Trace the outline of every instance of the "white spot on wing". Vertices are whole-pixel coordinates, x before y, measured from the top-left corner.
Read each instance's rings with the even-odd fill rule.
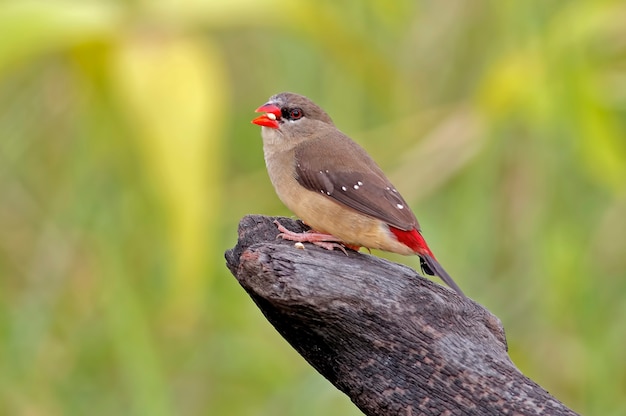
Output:
[[[356,184],[352,187],[356,190],[360,189],[359,188],[359,185],[356,185]]]
[[[364,184],[360,181],[357,181],[357,185],[361,186]]]
[[[403,205],[398,203],[396,206],[398,209],[404,209],[404,206]]]
[[[344,191],[347,191],[347,188],[344,186],[343,186],[340,188]]]

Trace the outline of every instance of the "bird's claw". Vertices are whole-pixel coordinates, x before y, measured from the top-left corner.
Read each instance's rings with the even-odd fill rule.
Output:
[[[347,256],[347,252],[341,240],[336,237],[329,234],[320,233],[310,230],[302,233],[294,232],[285,228],[279,221],[275,220],[274,223],[277,227],[280,233],[276,237],[301,243],[306,241],[330,251],[332,251],[336,248],[340,249]]]

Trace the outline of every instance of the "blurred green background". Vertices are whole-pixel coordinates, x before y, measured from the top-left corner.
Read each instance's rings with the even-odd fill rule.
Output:
[[[255,109],[275,93],[288,90],[307,95],[327,110],[339,127],[366,147],[410,202],[435,253],[465,292],[499,317],[506,328],[511,356],[519,369],[579,413],[602,415],[626,415],[626,4],[622,1],[397,1],[325,0],[292,2],[239,0],[81,1],[1,1],[0,10],[0,415],[359,415],[358,409],[303,361],[270,326],[226,269],[222,253],[235,244],[238,220],[246,214],[290,215],[275,195],[265,172],[259,128],[250,124]],[[385,256],[418,268],[417,258]]]

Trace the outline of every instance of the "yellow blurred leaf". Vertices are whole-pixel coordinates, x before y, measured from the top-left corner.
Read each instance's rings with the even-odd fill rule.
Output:
[[[118,8],[111,3],[97,2],[27,1],[7,2],[0,5],[0,27],[2,31],[0,38],[0,70],[13,63],[35,56],[40,53],[88,42],[97,39],[110,36],[117,28],[120,15]]]
[[[479,87],[478,94],[479,105],[485,109],[489,114],[498,115],[506,114],[516,108],[524,108],[540,97],[538,93],[544,89],[544,70],[540,56],[534,51],[519,50],[507,54],[493,64],[487,72],[482,83]]]
[[[220,193],[221,137],[228,104],[225,78],[220,55],[209,41],[170,32],[147,30],[124,37],[113,55],[113,77],[132,123],[136,128],[137,145],[144,158],[142,162],[151,175],[168,211],[172,250],[175,260],[169,310],[166,315],[175,322],[177,327],[192,327],[202,305],[201,290],[205,277],[201,272],[203,260],[213,249],[207,246],[208,221],[215,218]]]

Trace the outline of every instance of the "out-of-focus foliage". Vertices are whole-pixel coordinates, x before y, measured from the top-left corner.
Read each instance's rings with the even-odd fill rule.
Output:
[[[289,214],[275,196],[265,173],[258,127],[250,124],[254,109],[274,93],[289,90],[309,95],[332,115],[340,128],[363,144],[382,165],[416,211],[433,250],[466,292],[501,318],[507,331],[511,357],[521,370],[575,410],[585,414],[618,415],[626,414],[626,6],[622,1],[575,1],[461,2],[326,0],[290,2],[269,1],[57,1],[5,0],[0,9],[0,415],[356,415],[361,413],[338,391],[314,372],[273,330],[224,267],[223,251],[235,244],[238,219],[246,213]],[[388,257],[418,267],[416,258]]]

